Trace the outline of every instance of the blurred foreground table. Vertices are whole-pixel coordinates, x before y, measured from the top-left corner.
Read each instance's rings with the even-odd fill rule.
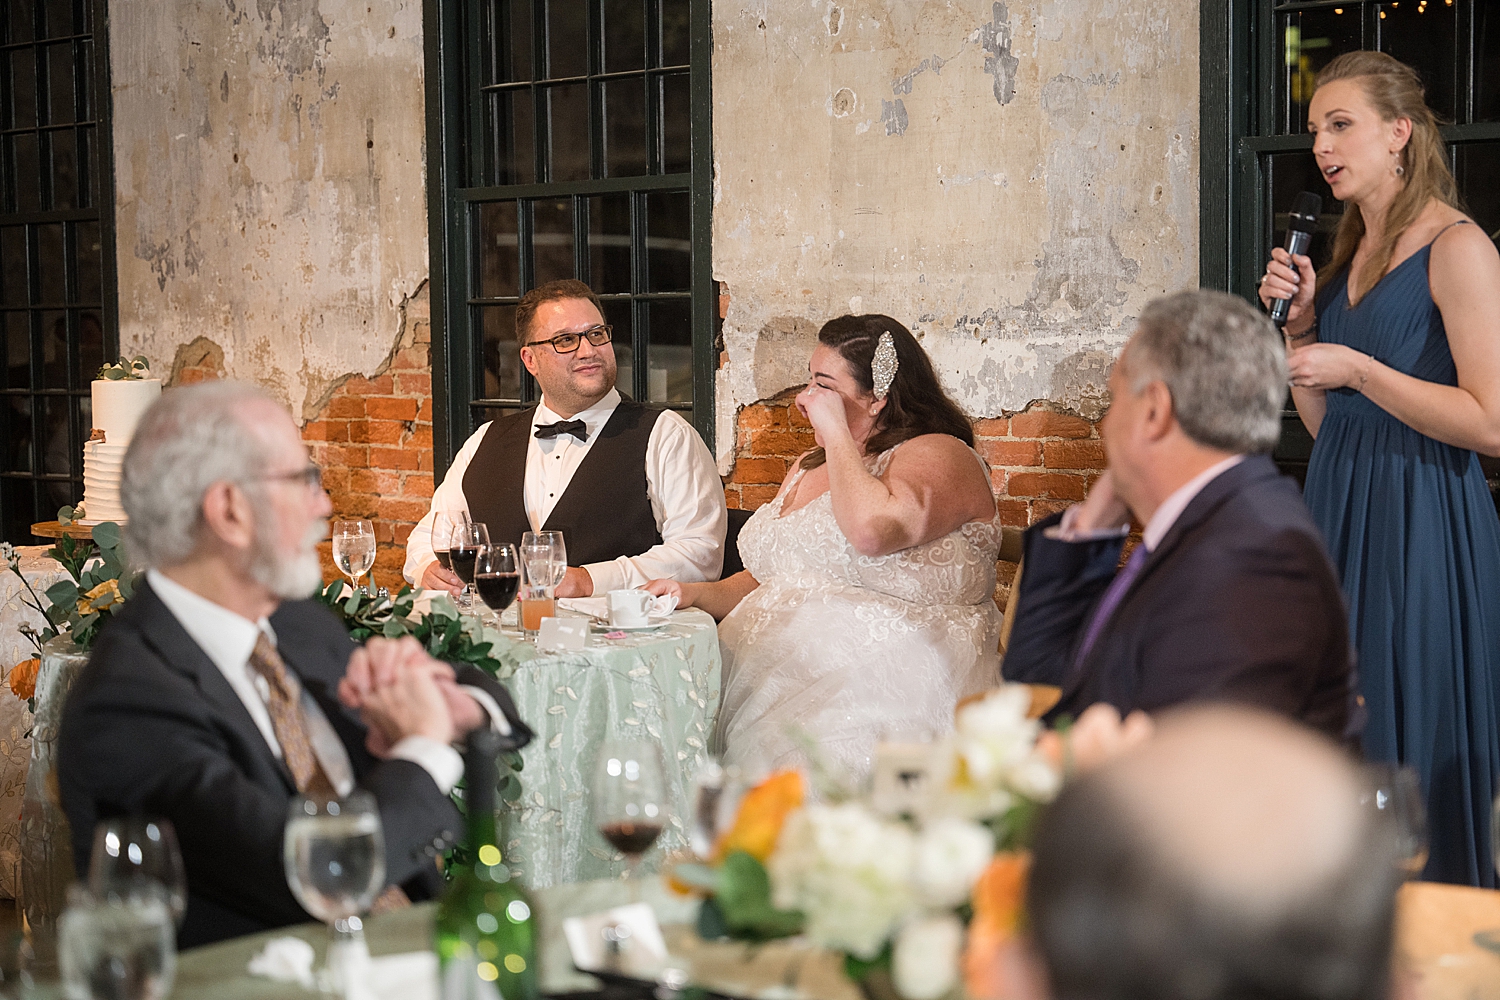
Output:
[[[583,650],[543,653],[517,630],[503,629],[493,653],[513,673],[505,680],[521,716],[537,735],[523,753],[522,796],[506,805],[503,851],[514,872],[531,888],[618,877],[625,869],[624,858],[598,835],[590,809],[590,786],[603,740],[611,738],[655,741],[660,745],[672,811],[667,828],[642,863],[642,873],[657,872],[663,853],[684,848],[693,775],[705,760],[719,707],[721,663],[716,625],[712,617],[698,609],[676,611],[662,628],[610,638],[596,631]]]
[[[1397,945],[1405,975],[1412,977],[1412,994],[1419,1000],[1500,1000],[1500,954],[1480,946],[1475,940],[1476,933],[1495,932],[1495,939],[1500,942],[1500,891],[1414,881],[1402,887],[1398,898]]]

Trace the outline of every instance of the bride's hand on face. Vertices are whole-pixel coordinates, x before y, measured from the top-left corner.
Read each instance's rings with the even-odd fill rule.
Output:
[[[795,399],[797,407],[809,421],[820,441],[825,442],[836,436],[850,436],[844,397],[837,391],[811,382]]]

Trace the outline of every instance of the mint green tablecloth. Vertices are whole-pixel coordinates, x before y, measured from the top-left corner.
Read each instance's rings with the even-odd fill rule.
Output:
[[[721,663],[715,622],[706,612],[690,609],[676,612],[663,628],[610,640],[595,632],[585,650],[543,654],[516,632],[501,631],[495,650],[510,676],[505,679],[523,719],[536,731],[536,740],[523,751],[522,796],[506,807],[503,836],[506,859],[521,881],[533,888],[617,877],[625,870],[624,858],[598,835],[590,809],[590,787],[602,740],[612,737],[657,741],[661,746],[672,810],[666,831],[642,862],[642,873],[657,871],[663,854],[686,847],[686,822],[693,775],[705,760],[719,705]]]

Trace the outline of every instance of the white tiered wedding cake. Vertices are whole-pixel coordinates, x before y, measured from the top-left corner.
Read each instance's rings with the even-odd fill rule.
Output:
[[[99,379],[92,382],[92,419],[96,435],[84,445],[84,515],[79,524],[95,524],[105,521],[124,522],[127,517],[119,499],[123,458],[140,417],[160,397],[161,383],[159,379]],[[98,439],[99,432],[103,432],[103,440]]]

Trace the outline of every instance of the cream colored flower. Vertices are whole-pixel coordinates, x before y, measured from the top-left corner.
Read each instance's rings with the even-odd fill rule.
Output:
[[[955,916],[949,914],[920,919],[907,924],[898,935],[894,947],[892,972],[895,989],[906,1000],[937,1000],[952,991],[958,982],[960,957],[964,933],[962,925]]]
[[[912,877],[913,886],[919,902],[934,909],[946,909],[959,906],[967,900],[975,882],[991,860],[995,849],[994,836],[989,830],[975,823],[946,817],[930,824],[917,836]]]

